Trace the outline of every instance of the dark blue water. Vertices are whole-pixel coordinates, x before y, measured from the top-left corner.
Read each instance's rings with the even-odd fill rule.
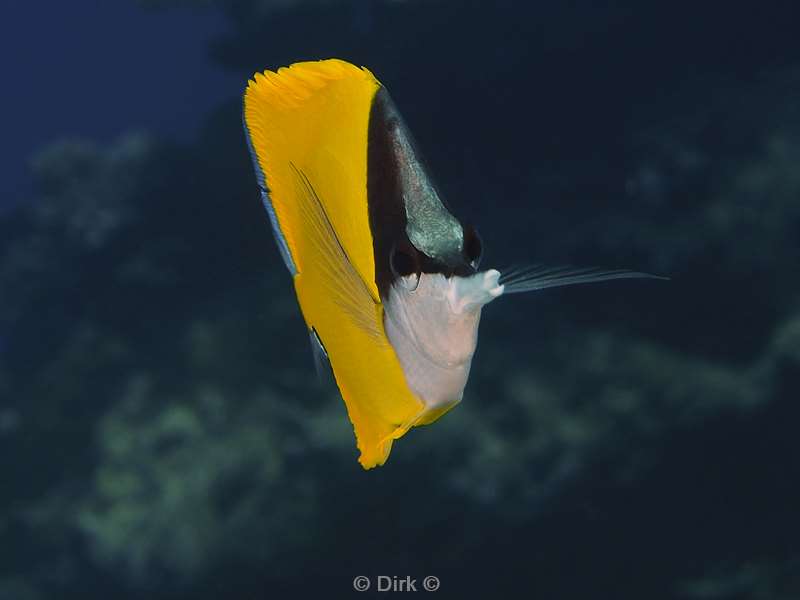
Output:
[[[87,138],[107,142],[130,130],[156,131],[164,135],[185,136],[196,130],[207,112],[238,89],[239,81],[211,63],[207,46],[209,39],[225,29],[225,19],[216,11],[149,11],[132,1],[106,2],[79,0],[71,3],[34,2],[15,3],[0,25],[0,54],[4,72],[2,170],[0,189],[0,208],[29,198],[31,191],[27,171],[32,155],[51,140],[68,137]]]

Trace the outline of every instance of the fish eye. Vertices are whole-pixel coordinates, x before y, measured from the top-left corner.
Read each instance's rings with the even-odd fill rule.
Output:
[[[393,274],[396,278],[408,276],[412,274],[418,274],[420,270],[417,256],[411,249],[395,246],[392,251],[390,257],[390,266]]]
[[[464,228],[464,252],[472,267],[477,269],[481,262],[483,251],[483,243],[476,229],[473,226],[469,225]]]

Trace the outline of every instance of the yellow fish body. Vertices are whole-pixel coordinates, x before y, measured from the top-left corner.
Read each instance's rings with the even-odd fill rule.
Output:
[[[415,424],[430,418],[422,401],[409,390],[397,357],[386,336],[383,321],[384,311],[375,278],[375,264],[367,201],[367,148],[369,113],[380,84],[371,73],[340,60],[302,63],[257,75],[247,88],[244,103],[244,118],[258,170],[263,174],[262,184],[277,238],[294,279],[295,290],[306,324],[323,346],[354,427],[362,465],[367,469],[385,463],[393,442]]]

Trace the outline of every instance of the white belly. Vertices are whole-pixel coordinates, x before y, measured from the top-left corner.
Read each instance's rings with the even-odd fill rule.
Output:
[[[457,277],[446,278],[442,275],[422,273],[417,281],[416,275],[400,278],[392,287],[384,305],[386,334],[397,355],[410,389],[429,409],[442,408],[460,401],[468,378],[472,357],[475,351],[482,306],[503,293],[503,286],[498,284],[499,271],[489,270],[467,278]]]

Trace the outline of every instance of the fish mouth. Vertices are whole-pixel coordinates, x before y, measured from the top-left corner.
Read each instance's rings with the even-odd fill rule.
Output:
[[[499,282],[501,273],[494,269],[481,272],[477,272],[473,275],[468,277],[452,277],[453,281],[448,298],[452,309],[455,314],[460,314],[466,311],[473,311],[478,310],[504,293],[506,287]]]

